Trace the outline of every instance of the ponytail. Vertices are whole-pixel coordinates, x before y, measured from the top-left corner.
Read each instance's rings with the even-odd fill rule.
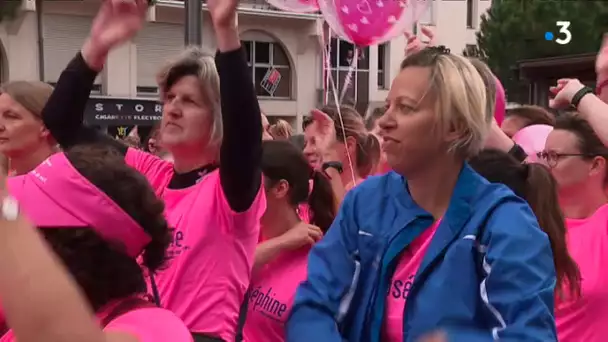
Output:
[[[363,178],[369,176],[372,172],[377,167],[380,160],[381,150],[379,141],[377,137],[370,133],[368,133],[363,136],[363,138],[358,142],[356,151],[357,155],[357,164],[356,166],[358,175]]]
[[[325,233],[331,225],[336,215],[334,193],[329,179],[321,172],[315,170],[312,173],[312,180],[313,184],[311,193],[308,197],[308,202],[310,217],[310,223],[316,225]]]
[[[577,298],[581,295],[581,276],[579,268],[568,252],[566,240],[566,224],[558,202],[557,183],[549,171],[544,165],[536,163],[522,164],[522,171],[526,180],[525,198],[529,204],[536,216],[541,229],[548,235],[553,253],[557,279],[556,293],[559,299],[563,299],[569,296]],[[568,292],[564,293],[565,285],[567,285]]]

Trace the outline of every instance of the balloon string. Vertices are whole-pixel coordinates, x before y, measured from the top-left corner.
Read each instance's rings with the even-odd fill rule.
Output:
[[[333,95],[334,102],[336,105],[336,109],[340,123],[340,127],[344,141],[343,142],[345,146],[348,146],[346,138],[347,138],[343,119],[339,103],[337,87],[331,71],[331,64],[327,63],[326,65],[328,70],[327,74],[326,72],[328,82],[331,87],[331,92]],[[328,27],[328,33],[329,41],[326,45],[323,31],[321,27],[321,33],[319,41],[322,51],[326,49],[328,51],[327,55],[330,56],[331,46],[331,29],[332,28]],[[356,184],[356,177],[352,160],[350,153],[348,148],[345,149],[348,162],[350,167],[353,186],[357,185]],[[327,91],[325,96],[329,96],[329,91]],[[331,60],[328,57],[327,61]]]

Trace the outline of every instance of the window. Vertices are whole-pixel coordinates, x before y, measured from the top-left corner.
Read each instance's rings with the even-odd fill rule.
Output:
[[[152,86],[137,86],[137,96],[142,97],[154,97],[154,98],[158,97],[159,93],[159,91],[158,87]]]
[[[473,20],[474,14],[474,6],[475,8],[473,1],[475,0],[466,0],[467,10],[466,22],[467,28],[474,28],[474,18]]]
[[[369,89],[369,47],[362,49],[356,49],[353,44],[343,40],[332,38],[330,47],[331,49],[330,53],[331,75],[336,85],[338,96],[340,96],[344,87],[347,74],[355,56],[355,51],[357,51],[357,66],[356,71],[353,75],[349,86],[345,94],[344,103],[367,102]],[[330,98],[331,103],[333,100],[333,94]]]
[[[378,67],[377,65],[378,72],[377,81],[379,89],[388,89],[388,67],[387,69],[389,63],[388,58],[390,55],[389,51],[390,48],[389,43],[385,43],[378,46]]]
[[[247,61],[251,72],[257,95],[260,97],[279,98],[286,99],[291,97],[291,67],[286,52],[280,44],[274,42],[260,41],[243,41],[245,47],[247,56]]]

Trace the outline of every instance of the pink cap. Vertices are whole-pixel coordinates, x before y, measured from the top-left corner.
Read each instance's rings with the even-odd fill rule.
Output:
[[[11,177],[7,180],[9,193],[20,203],[20,207],[29,219],[37,226],[42,229],[49,227],[76,228],[89,227],[97,232],[103,238],[108,241],[117,242],[124,246],[128,255],[132,257],[138,256],[151,238],[135,220],[125,212],[111,199],[103,192],[81,175],[71,164],[64,153],[57,153],[47,159],[29,173],[21,176]]]

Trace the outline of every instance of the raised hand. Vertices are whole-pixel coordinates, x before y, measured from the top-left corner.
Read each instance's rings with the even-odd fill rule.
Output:
[[[239,1],[237,0],[208,0],[207,3],[208,8],[214,27],[218,28],[223,27],[236,27],[237,9]]]
[[[560,109],[565,108],[569,106],[575,94],[585,86],[577,79],[561,79],[557,81],[556,86],[550,87],[550,92],[554,94],[554,98],[549,101],[549,107],[556,109]]]
[[[325,113],[317,109],[311,110],[311,115],[313,119],[312,127],[317,144],[318,149],[321,156],[326,155],[335,145],[337,137],[336,133],[335,124],[333,120]]]
[[[418,52],[429,46],[433,46],[435,43],[435,33],[430,27],[422,26],[420,27],[422,35],[428,39],[428,42],[422,42],[418,37],[418,36],[408,32],[403,33],[406,39],[405,56]]]
[[[89,37],[86,42],[82,52],[85,59],[91,68],[101,69],[109,51],[124,43],[134,37],[138,31],[142,28],[145,18],[148,5],[148,0],[102,0],[101,6],[96,16],[93,21]]]
[[[208,0],[207,5],[213,24],[216,37],[217,48],[222,52],[232,51],[238,49],[240,46],[240,41],[237,26],[237,9],[239,2],[238,0]]]

